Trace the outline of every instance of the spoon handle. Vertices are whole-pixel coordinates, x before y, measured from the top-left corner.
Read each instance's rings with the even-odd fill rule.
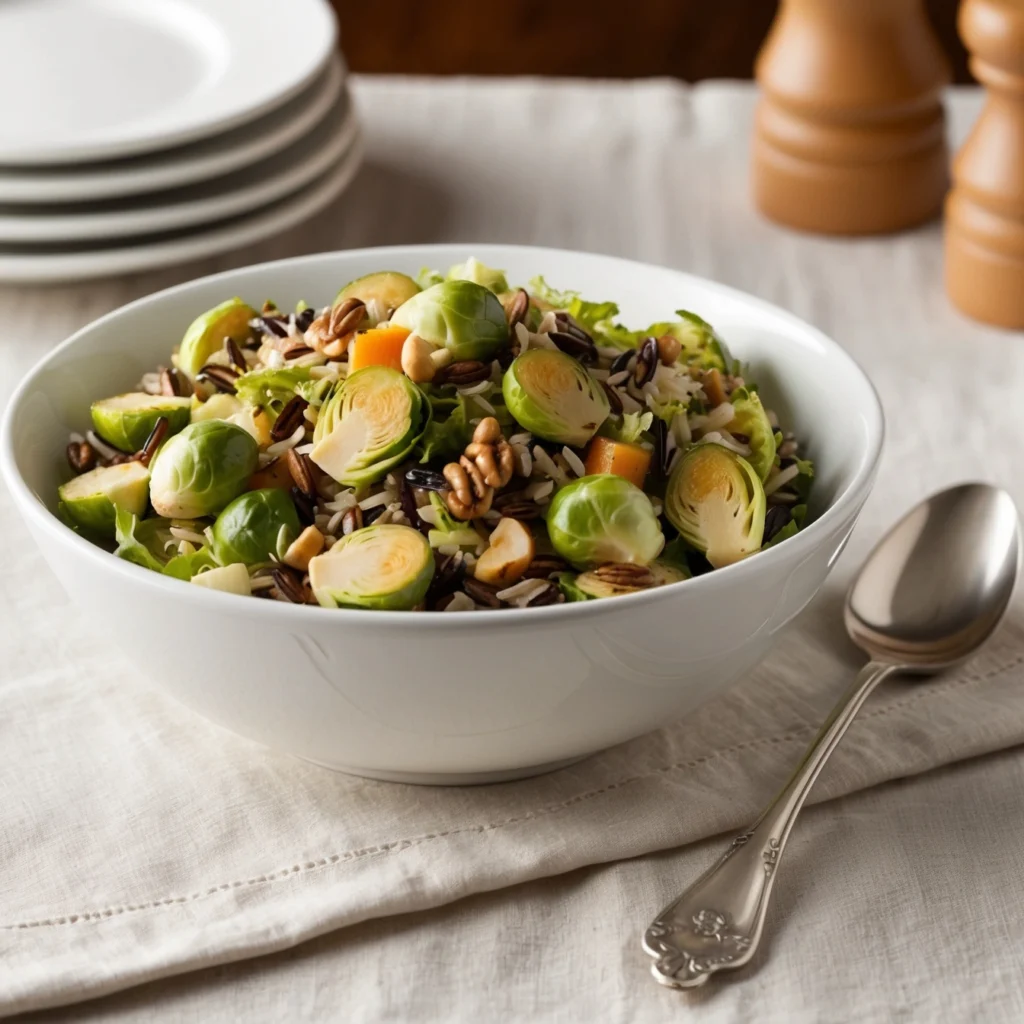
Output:
[[[716,970],[737,968],[752,960],[759,942],[775,877],[790,832],[816,778],[872,690],[899,666],[871,661],[863,668],[822,726],[788,782],[751,827],[735,837],[721,858],[674,902],[667,906],[648,928],[643,939],[644,950],[655,960],[651,967],[655,980],[671,988],[699,987]]]

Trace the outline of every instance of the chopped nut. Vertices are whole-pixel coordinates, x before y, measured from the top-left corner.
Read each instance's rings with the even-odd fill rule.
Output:
[[[529,295],[524,289],[520,288],[513,295],[504,308],[510,329],[512,332],[517,324],[525,321],[530,305]]]
[[[270,431],[272,441],[279,442],[290,437],[299,425],[304,422],[304,414],[309,403],[299,395],[294,395],[280,412]]]
[[[67,460],[71,468],[77,473],[85,473],[96,466],[96,450],[86,441],[72,442],[67,446],[66,452]]]
[[[489,547],[478,558],[473,574],[477,580],[493,585],[506,587],[520,580],[532,561],[535,553],[534,539],[529,529],[516,519],[503,518],[491,534]]]
[[[488,416],[482,419],[475,428],[472,437],[473,442],[484,444],[492,444],[503,437],[501,427],[498,421],[495,417]]]
[[[445,495],[446,504],[453,515],[460,520],[469,520],[483,515],[490,509],[493,498],[493,488],[484,483],[482,476],[474,463],[465,456],[461,456],[460,461],[447,464],[444,468],[443,474],[451,489]]]
[[[315,498],[316,494],[315,480],[311,466],[311,461],[307,455],[297,453],[293,448],[287,450],[284,456],[285,461],[296,487],[309,498]]]
[[[289,546],[282,560],[286,564],[302,572],[307,572],[310,560],[321,552],[325,545],[325,537],[316,526],[310,525],[305,528]]]
[[[431,353],[430,357],[436,369],[442,369],[448,366],[452,363],[453,359],[452,352],[448,349],[443,347],[434,349]]]
[[[720,371],[713,368],[702,373],[701,384],[710,407],[714,408],[723,403],[727,400]]]
[[[365,319],[367,307],[361,300],[350,298],[327,310],[313,321],[304,333],[304,340],[307,345],[331,358],[337,358],[345,352],[351,339]]]
[[[434,347],[419,335],[413,332],[406,338],[401,351],[401,362],[402,368],[407,377],[415,383],[423,383],[432,381],[437,371],[437,367],[431,357]]]
[[[681,344],[677,339],[670,335],[662,335],[656,339],[657,351],[661,363],[667,366],[671,366],[676,363],[681,352]]]

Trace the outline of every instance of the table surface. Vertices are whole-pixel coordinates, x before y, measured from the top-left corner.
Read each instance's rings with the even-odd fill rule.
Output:
[[[662,990],[648,977],[637,939],[649,917],[717,856],[721,840],[474,897],[434,911],[369,922],[273,956],[158,982],[84,1005],[33,1015],[34,1020],[116,1021],[444,1020],[660,1021],[681,1016],[693,1021],[1007,1021],[1024,1019],[1023,921],[1018,909],[1024,866],[1020,833],[1024,757],[1014,749],[810,809],[796,830],[760,957],[736,980],[687,995]],[[9,364],[25,369],[71,330],[131,298],[203,273],[301,252],[363,245],[451,240],[529,242],[610,252],[691,270],[755,292],[813,321],[855,351],[876,307],[907,311],[876,326],[893,334],[890,362],[870,369],[890,411],[903,387],[928,387],[927,371],[902,353],[900,337],[958,324],[942,296],[940,229],[935,225],[889,239],[841,241],[795,235],[762,222],[751,209],[745,177],[753,89],[736,84],[618,83],[361,79],[354,86],[368,137],[368,161],[349,193],[313,223],[243,253],[161,273],[66,288],[0,289],[0,341]],[[986,364],[1016,359],[1015,337],[962,322],[973,344],[991,346]],[[979,105],[976,93],[951,94],[952,137],[961,140]],[[487,150],[495,134],[524,140],[516,162]],[[888,463],[900,460],[899,431],[890,439]],[[935,487],[947,482],[937,450]],[[0,381],[0,396],[10,393],[14,379]]]

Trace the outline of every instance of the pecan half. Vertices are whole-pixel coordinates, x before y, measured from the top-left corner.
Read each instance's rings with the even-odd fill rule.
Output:
[[[490,364],[475,360],[465,360],[451,363],[440,371],[435,378],[435,383],[444,384],[450,384],[458,387],[473,385],[489,378],[491,374]]]
[[[293,486],[289,492],[295,506],[300,521],[305,525],[311,525],[315,524],[316,508],[314,500],[308,496],[297,486]]]
[[[464,455],[458,461],[447,464],[444,469],[444,476],[451,489],[445,495],[446,504],[453,515],[460,520],[470,520],[483,515],[490,509],[494,492],[493,488],[486,483],[480,470],[471,459]]]
[[[505,306],[505,311],[510,331],[514,331],[516,325],[525,321],[530,305],[529,295],[524,289],[519,288]]]
[[[277,442],[290,438],[298,426],[304,422],[304,414],[309,403],[300,396],[294,395],[280,412],[271,429],[270,434],[273,442]]]
[[[305,332],[304,339],[307,345],[334,358],[344,353],[351,338],[363,322],[366,315],[366,306],[360,299],[350,298],[328,309],[311,323]]]
[[[540,519],[543,514],[542,508],[534,502],[527,500],[505,502],[498,510],[503,518],[515,519],[521,522],[526,522]]]
[[[69,465],[74,472],[81,474],[94,468],[97,460],[96,451],[87,441],[69,443],[66,450],[66,455]]]
[[[286,361],[290,361],[296,359],[312,354],[314,351],[311,347],[302,342],[298,342],[282,352],[282,356]]]
[[[611,562],[600,566],[592,571],[593,575],[605,582],[615,586],[626,587],[632,587],[638,589],[652,587],[655,582],[654,576],[648,567],[631,563],[617,563]]]

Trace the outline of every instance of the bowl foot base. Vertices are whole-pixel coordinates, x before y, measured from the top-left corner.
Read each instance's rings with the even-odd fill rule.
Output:
[[[328,763],[308,758],[301,758],[311,763],[338,772],[380,781],[418,785],[441,786],[464,786],[508,782],[529,778],[561,769],[580,762],[591,755],[587,754],[561,760],[514,769],[463,773],[458,772],[446,773],[390,771]]]

